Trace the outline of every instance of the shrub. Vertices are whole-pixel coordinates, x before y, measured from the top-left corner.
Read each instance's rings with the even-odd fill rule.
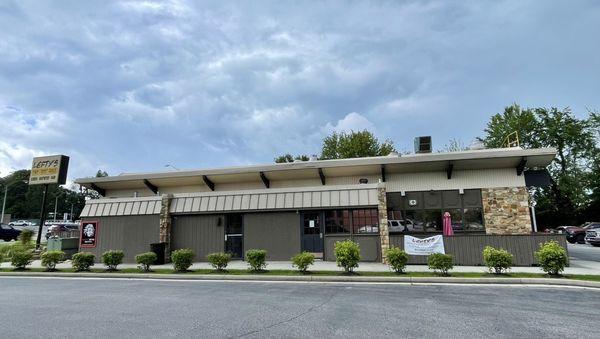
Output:
[[[75,253],[72,257],[72,266],[77,272],[84,271],[89,271],[90,267],[94,265],[95,254],[88,252],[77,252],[79,253]]]
[[[190,266],[192,265],[194,257],[194,252],[190,249],[180,249],[172,252],[171,255],[171,259],[173,263],[175,270],[179,272],[183,272],[187,271]]]
[[[353,270],[359,266],[359,262],[361,258],[360,253],[360,249],[359,244],[353,241],[349,240],[345,240],[343,241],[339,241],[335,243],[334,254],[336,258],[336,262],[338,267],[343,267],[345,272],[353,272]]]
[[[28,250],[21,250],[19,251],[13,251],[11,254],[11,265],[15,267],[15,269],[24,269],[32,262],[33,258],[33,254]]]
[[[541,245],[539,250],[535,253],[540,265],[541,269],[545,272],[550,275],[559,275],[564,269],[568,262],[568,257],[566,252],[564,248],[560,246],[558,242],[552,240]]]
[[[490,246],[486,246],[483,251],[483,257],[484,261],[490,272],[494,271],[495,274],[501,274],[505,271],[511,268],[513,261],[513,255],[507,251],[503,249],[497,249]]]
[[[140,265],[141,269],[146,272],[150,271],[150,266],[156,262],[157,258],[157,257],[156,253],[152,252],[145,252],[147,253],[142,253],[135,256],[136,263]]]
[[[26,245],[30,244],[34,233],[33,231],[28,229],[23,229],[25,230],[22,230],[18,237],[21,244]]]
[[[104,252],[102,255],[102,260],[104,264],[108,267],[108,270],[113,271],[117,270],[117,266],[121,264],[123,260],[124,256],[124,252],[120,250],[111,250]]]
[[[54,251],[49,251],[41,253],[41,264],[46,267],[47,272],[48,271],[54,271],[56,267],[57,264],[63,260],[64,260],[64,255],[66,254],[62,251],[58,250],[52,250]]]
[[[397,273],[403,273],[404,270],[408,261],[408,253],[397,247],[393,247],[386,250],[385,253],[386,260],[391,269],[392,269]]]
[[[434,272],[444,275],[448,275],[448,271],[453,268],[453,257],[450,255],[439,253],[434,253],[428,256],[428,267],[434,270]]]
[[[266,259],[267,251],[260,249],[251,249],[245,252],[246,259],[252,271],[259,271],[263,270],[266,266]]]
[[[220,252],[216,253],[212,253],[207,255],[207,259],[213,268],[219,271],[223,271],[227,266],[229,262],[231,259],[231,254],[227,253]]]
[[[309,266],[314,264],[315,258],[314,254],[305,251],[303,252],[298,254],[291,258],[292,259],[293,265],[291,266],[297,267],[298,270],[303,273],[307,272],[307,270]]]

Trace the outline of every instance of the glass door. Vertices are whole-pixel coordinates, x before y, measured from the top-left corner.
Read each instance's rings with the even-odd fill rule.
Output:
[[[302,236],[302,249],[309,252],[322,254],[323,250],[323,234],[321,218],[321,212],[305,212],[302,217],[303,221],[302,226],[303,231]]]
[[[239,259],[243,259],[243,219],[241,214],[231,214],[225,216],[225,251],[231,254],[232,258]]]

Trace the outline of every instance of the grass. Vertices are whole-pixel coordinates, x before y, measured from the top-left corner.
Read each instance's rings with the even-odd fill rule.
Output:
[[[199,269],[182,273],[174,271],[170,269],[156,269],[149,272],[153,274],[194,275],[234,275],[238,276],[245,275],[282,276],[349,276],[345,273],[340,271],[309,271],[306,273],[302,273],[296,270],[266,270],[259,272],[253,272],[246,270],[235,269],[224,271],[218,271],[210,269]],[[471,278],[548,278],[548,275],[541,273],[513,273],[497,275],[489,273],[475,272],[453,272],[448,277]],[[400,274],[393,272],[354,272],[352,276],[379,277],[438,277],[440,276],[432,272],[408,272]],[[109,271],[104,268],[92,268],[89,274],[100,273],[132,274],[139,273],[146,273],[136,268],[125,268],[114,271]],[[576,275],[566,274],[553,279],[569,279],[600,282],[600,275]],[[46,272],[45,268],[28,268],[19,272]],[[71,268],[66,269],[58,269],[50,273],[71,273],[76,272]],[[1,267],[0,272],[15,272],[14,268],[8,267]]]

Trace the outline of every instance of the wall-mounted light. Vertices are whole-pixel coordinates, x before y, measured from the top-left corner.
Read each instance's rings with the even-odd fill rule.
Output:
[[[405,191],[401,191],[401,195],[402,197],[406,196],[406,192]]]
[[[459,189],[459,194],[462,195],[464,194],[464,189],[462,188]]]
[[[139,196],[139,195],[138,191],[134,191],[133,197],[136,198]]]

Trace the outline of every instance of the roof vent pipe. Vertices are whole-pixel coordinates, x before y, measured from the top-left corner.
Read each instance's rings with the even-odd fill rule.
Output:
[[[309,161],[316,161],[318,160],[317,155],[313,154],[309,157]]]

